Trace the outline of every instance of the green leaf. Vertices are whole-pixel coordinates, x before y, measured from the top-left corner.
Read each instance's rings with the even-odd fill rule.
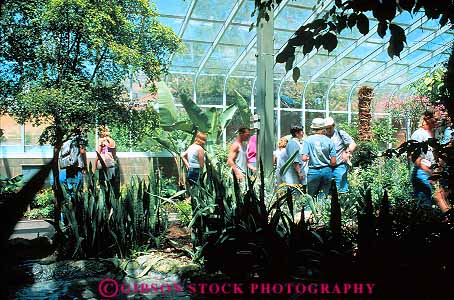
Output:
[[[294,56],[295,50],[296,49],[292,46],[288,44],[287,45],[276,57],[276,62],[279,63],[285,63],[288,59],[289,57]]]
[[[197,126],[198,130],[204,132],[209,132],[210,128],[210,123],[208,117],[197,104],[192,101],[186,94],[182,94],[181,97],[181,101],[189,117],[189,118],[194,125]]]
[[[171,126],[163,128],[164,130],[169,131],[180,130],[189,133],[193,133],[194,129],[194,128],[193,124],[187,121],[180,121],[175,123]]]
[[[300,71],[299,67],[295,67],[293,70],[292,78],[296,84],[300,76]]]
[[[250,123],[251,116],[252,116],[248,103],[240,93],[236,90],[235,89],[235,93],[237,94],[236,102],[241,119],[242,126],[244,126],[248,127]]]
[[[295,59],[295,56],[293,55],[289,57],[288,58],[286,62],[285,67],[286,72],[287,72],[293,68],[293,63]]]
[[[294,161],[299,153],[298,151],[295,151],[292,156],[287,159],[287,160],[281,168],[280,171],[280,175],[283,176],[285,175],[288,170],[292,165]]]
[[[303,49],[303,54],[305,55],[311,52],[314,47],[315,43],[315,41],[312,37],[311,39],[307,39],[304,44]]]
[[[330,32],[329,32],[325,34],[324,33],[322,41],[324,49],[325,49],[329,52],[333,51],[337,46],[338,42],[336,35]]]
[[[378,35],[382,38],[386,35],[386,31],[388,27],[387,23],[385,22],[387,21],[382,21],[378,23],[377,31]]]
[[[237,103],[232,103],[234,104],[229,105],[221,114],[219,118],[219,122],[220,132],[221,132],[226,128],[233,118],[238,109]]]
[[[172,94],[171,94],[170,90],[165,83],[161,81],[157,83],[158,92],[158,96],[159,112],[161,125],[166,126],[172,126],[176,121],[177,115],[177,111]]]
[[[359,31],[364,35],[366,35],[369,31],[369,21],[367,17],[362,13],[358,15],[357,20],[357,26]]]
[[[353,13],[349,15],[347,23],[348,27],[351,29],[356,25],[357,19],[357,14],[355,13]]]

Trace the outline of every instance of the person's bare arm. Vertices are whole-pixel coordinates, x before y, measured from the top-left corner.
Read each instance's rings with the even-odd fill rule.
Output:
[[[84,168],[82,170],[84,174],[88,168],[87,157],[86,153],[86,149],[84,147],[80,147],[80,154],[82,158],[84,164]]]
[[[205,158],[204,152],[205,152],[203,148],[201,146],[198,150],[198,158],[200,166],[200,169],[203,169],[204,168]]]
[[[353,142],[354,143],[349,144],[347,148],[346,148],[344,152],[342,152],[342,157],[343,161],[347,161],[350,157],[351,155],[355,150],[357,146],[357,144]]]
[[[335,165],[336,167],[336,156],[334,156],[330,158],[330,165],[334,167]]]
[[[302,181],[304,179],[304,175],[302,171],[301,165],[297,162],[294,162],[293,164],[293,168],[294,168],[297,174],[300,181]]]
[[[227,162],[230,166],[235,174],[236,178],[241,180],[244,177],[240,170],[239,170],[235,164],[235,161],[238,155],[240,145],[237,143],[235,143],[231,145]]]
[[[426,165],[422,163],[422,159],[423,158],[419,157],[415,160],[414,164],[416,164],[414,165],[420,168],[426,172],[426,173],[431,174],[432,172],[430,168]]]
[[[305,154],[302,155],[302,160],[304,161],[308,161],[309,160],[309,156]]]
[[[189,163],[187,157],[188,157],[188,153],[187,150],[183,152],[181,156],[182,159],[184,164],[185,165],[188,170],[189,168]]]

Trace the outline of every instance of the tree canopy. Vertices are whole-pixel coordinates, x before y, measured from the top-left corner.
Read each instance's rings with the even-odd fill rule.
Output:
[[[107,123],[114,120],[126,122],[129,118],[131,108],[121,102],[128,102],[125,87],[125,78],[137,72],[143,72],[152,83],[167,71],[167,66],[170,55],[179,49],[181,41],[171,29],[158,22],[156,10],[146,0],[101,0],[97,1],[83,0],[63,0],[31,1],[12,0],[3,4],[0,25],[0,76],[0,104],[1,112],[13,115],[19,122],[32,121],[35,125],[50,124],[41,137],[41,142],[55,143],[57,135],[64,136],[76,128],[82,129],[92,127],[97,123]]]

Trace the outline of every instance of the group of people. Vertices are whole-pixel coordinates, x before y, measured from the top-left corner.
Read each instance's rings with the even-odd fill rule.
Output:
[[[83,186],[83,175],[87,172],[88,168],[86,149],[88,143],[81,131],[77,131],[64,142],[59,154],[59,181],[66,189],[70,197]],[[100,170],[104,169],[104,172],[100,172],[99,177],[101,181],[109,180],[114,188],[115,192],[120,192],[115,183],[116,169],[117,156],[116,155],[116,144],[114,139],[110,135],[109,129],[105,126],[99,127],[99,136],[96,150],[99,155],[96,156],[94,163],[95,168]]]
[[[437,158],[432,148],[429,145],[427,152],[423,152],[418,156],[413,158],[414,167],[412,171],[411,178],[415,198],[424,206],[431,207],[434,200],[435,202],[443,213],[447,213],[450,209],[450,206],[447,200],[447,193],[445,187],[447,184],[447,178],[442,178],[437,185],[430,178],[433,172],[432,166],[435,164],[441,165],[444,163],[441,159]],[[424,142],[432,138],[436,138],[435,132],[439,125],[438,118],[431,112],[425,112],[420,119],[420,127],[412,134],[410,139],[419,142]],[[440,139],[440,144],[452,147],[453,139],[453,123],[448,118],[446,126]]]
[[[290,186],[301,187],[300,191],[304,191],[314,197],[319,196],[323,197],[329,194],[331,180],[335,179],[338,191],[342,193],[348,192],[347,173],[350,154],[356,149],[356,145],[351,136],[344,131],[337,129],[333,118],[314,118],[311,125],[311,135],[304,139],[304,129],[297,124],[290,129],[291,138],[280,138],[278,149],[274,153],[277,183],[280,184],[284,183]],[[249,128],[243,127],[238,130],[238,135],[231,145],[229,151],[227,162],[231,168],[237,180],[243,181],[248,174],[253,174],[257,169],[256,161],[257,143],[257,135],[252,136]],[[196,183],[204,163],[204,151],[203,146],[206,142],[206,135],[199,132],[196,137],[194,142],[182,155],[183,161],[188,170],[188,180],[190,184]],[[291,166],[281,175],[281,168],[291,159]]]

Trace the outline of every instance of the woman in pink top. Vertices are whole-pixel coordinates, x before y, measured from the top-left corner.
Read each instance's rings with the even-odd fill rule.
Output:
[[[247,166],[252,172],[256,172],[256,167],[257,169],[256,162],[257,140],[257,135],[252,135],[254,136],[251,136],[248,143],[247,154]]]

